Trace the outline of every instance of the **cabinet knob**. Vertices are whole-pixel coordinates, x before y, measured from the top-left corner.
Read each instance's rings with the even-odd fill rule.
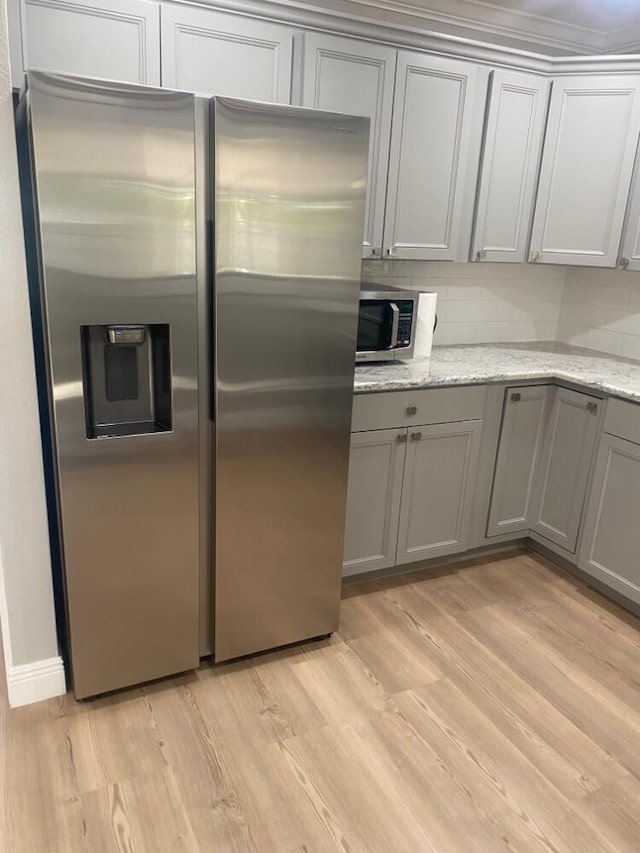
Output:
[[[620,260],[620,267],[624,269],[628,269],[630,263],[630,259],[626,257],[621,257]]]
[[[409,416],[413,416],[417,414],[417,408],[415,405],[411,405],[406,407],[406,414]]]
[[[484,250],[478,250],[476,254],[476,261],[481,261],[485,259],[486,257],[486,251]]]
[[[530,261],[532,262],[536,262],[540,260],[541,254],[539,250],[533,250],[530,255]]]
[[[510,396],[511,401],[515,402],[519,402],[521,399],[521,393],[519,392],[512,392]]]
[[[594,414],[596,413],[598,409],[598,404],[595,402],[591,401],[586,404],[586,409],[589,413]]]
[[[411,440],[414,441],[418,441],[422,439],[422,432],[418,431],[416,432],[412,432],[411,435]]]
[[[397,434],[396,439],[398,443],[406,443],[407,441],[407,434],[408,433],[405,432]]]
[[[395,257],[395,251],[394,247],[391,247],[386,250],[386,255],[391,258]]]

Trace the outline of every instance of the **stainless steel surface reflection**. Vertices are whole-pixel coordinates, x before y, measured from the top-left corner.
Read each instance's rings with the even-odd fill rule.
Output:
[[[338,625],[347,475],[369,126],[367,119],[218,98],[211,104],[215,135],[215,400],[216,444],[214,644],[215,660],[224,660],[334,631]]]
[[[198,662],[198,444],[196,342],[194,100],[191,95],[78,80],[31,71],[28,78],[35,186],[39,211],[42,278],[47,328],[74,689],[79,698],[194,667]],[[157,387],[170,398],[171,417],[158,432],[152,422],[143,435],[136,423],[121,425],[117,438],[90,438],[87,426],[87,374],[83,375],[81,327],[115,327],[139,324],[160,334],[170,372]],[[117,405],[124,411],[136,387],[132,379]],[[154,365],[153,353],[145,364]]]

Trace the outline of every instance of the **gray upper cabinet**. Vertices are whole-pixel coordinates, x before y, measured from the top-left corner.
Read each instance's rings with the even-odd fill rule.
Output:
[[[400,504],[407,435],[407,429],[387,429],[352,434],[350,457],[343,574],[346,576],[394,566],[395,562]]]
[[[288,27],[257,19],[201,8],[179,5],[162,5],[162,84],[166,87],[190,91],[203,95],[219,95],[288,104],[291,98],[293,30]]]
[[[467,548],[470,514],[479,450],[482,420],[410,427],[402,494],[396,563],[401,564],[432,558],[463,551]]]
[[[550,387],[538,386],[509,388],[506,392],[487,529],[487,537],[522,531],[527,534],[530,527],[532,498],[536,467],[540,457],[547,418]]]
[[[376,44],[319,33],[306,33],[305,38],[302,104],[308,107],[370,117],[371,121],[370,147],[363,247],[363,257],[381,257],[382,241],[387,171],[388,165],[396,55],[396,50]]]
[[[384,236],[384,253],[390,257],[424,260],[455,260],[468,255],[469,245],[463,246],[463,210],[468,180],[476,181],[477,168],[471,168],[473,113],[478,73],[473,63],[402,51],[398,52]]]
[[[160,4],[143,0],[10,0],[12,4],[12,19],[20,22],[11,30],[20,36],[14,40],[11,47],[13,85],[20,86],[25,68],[32,68],[130,83],[160,85]]]
[[[616,265],[625,211],[640,128],[640,76],[600,76],[563,77],[554,80],[532,234],[530,260],[551,263],[612,267]]]
[[[472,250],[472,260],[478,261],[521,262],[526,260],[527,244],[530,231],[550,88],[549,81],[537,75],[504,71],[493,71],[491,77],[489,103],[486,122]]]
[[[532,500],[533,509],[531,529],[545,538],[571,553],[575,552],[585,498],[587,484],[600,422],[601,401],[585,394],[562,388],[553,388],[551,410]]]

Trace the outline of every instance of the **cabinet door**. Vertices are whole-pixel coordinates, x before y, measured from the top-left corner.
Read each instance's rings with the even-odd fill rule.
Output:
[[[303,78],[303,106],[355,115],[366,116],[371,119],[368,175],[363,246],[363,257],[380,257],[382,250],[382,236],[392,114],[396,51],[380,45],[317,33],[306,33],[305,38],[305,52]]]
[[[507,389],[504,407],[487,529],[487,536],[494,536],[519,531],[528,532],[530,525],[531,503],[535,471],[542,447],[549,395],[549,385]]]
[[[409,430],[401,506],[396,563],[401,564],[463,551],[467,548],[470,513],[482,425],[480,420],[416,427]]]
[[[395,562],[400,502],[407,436],[407,429],[390,429],[353,434],[350,453],[343,575],[347,576],[394,566]]]
[[[566,389],[554,388],[552,394],[552,405],[541,458],[534,488],[532,530],[574,554],[585,498],[586,488],[598,432],[600,401],[587,395]]]
[[[158,3],[145,0],[20,0],[21,45],[14,45],[12,51],[21,49],[21,56],[12,58],[13,76],[21,69],[33,68],[130,83],[160,85],[160,11]],[[22,81],[13,79],[14,86]]]
[[[615,267],[640,127],[640,76],[619,77],[602,75],[557,79],[553,84],[532,235],[530,260],[551,263]]]
[[[166,87],[190,91],[203,95],[218,95],[290,104],[293,31],[287,27],[238,15],[179,5],[162,5],[162,84]]]
[[[474,92],[477,74],[475,66],[469,63],[402,51],[398,53],[384,237],[385,254],[391,257],[425,260],[454,260],[459,252],[465,183],[468,179]]]
[[[580,552],[579,567],[633,600],[640,603],[640,528],[638,513],[638,505],[640,498],[640,445],[604,433],[599,447],[590,497],[586,511],[584,528],[585,532]]]
[[[503,71],[494,71],[491,78],[489,102],[481,166],[472,255],[474,261],[524,262],[526,258],[527,244],[530,230],[550,87],[550,82],[536,75]]]

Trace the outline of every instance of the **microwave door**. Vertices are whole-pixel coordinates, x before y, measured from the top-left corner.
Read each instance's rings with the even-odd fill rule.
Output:
[[[360,304],[360,316],[358,329],[357,348],[358,353],[375,352],[392,349],[397,339],[398,332],[400,311],[395,303],[377,300],[362,300]]]

